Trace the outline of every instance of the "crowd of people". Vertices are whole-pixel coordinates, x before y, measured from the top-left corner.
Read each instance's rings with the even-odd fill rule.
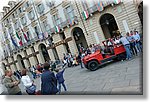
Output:
[[[5,76],[3,80],[3,84],[4,84],[8,91],[8,94],[13,95],[21,95],[23,94],[19,86],[19,85],[21,81],[24,86],[24,88],[27,94],[32,95],[44,95],[59,94],[61,93],[61,84],[63,87],[65,92],[66,90],[67,92],[66,84],[65,86],[65,81],[63,76],[65,69],[66,68],[63,68],[59,67],[55,69],[55,72],[51,70],[50,66],[51,65],[47,62],[40,66],[40,68],[36,71],[39,71],[41,80],[41,90],[37,90],[36,86],[37,86],[29,75],[29,73],[34,73],[29,69],[30,70],[24,69],[20,72],[22,73],[19,72],[19,77],[18,79],[17,74],[14,75],[11,70],[6,70],[5,72]],[[38,64],[37,67],[39,67]]]
[[[27,71],[27,69],[23,69],[22,71],[18,70],[13,73],[9,70],[6,70],[5,72],[5,76],[3,80],[3,82],[5,86],[8,90],[8,93],[11,94],[21,95],[22,94],[21,90],[18,85],[22,82],[25,88],[26,92],[30,95],[40,94],[45,95],[54,94],[58,93],[59,95],[61,92],[61,84],[66,92],[67,90],[66,86],[64,82],[65,82],[63,75],[66,68],[67,67],[73,67],[79,65],[81,65],[81,68],[84,68],[84,65],[82,61],[83,57],[88,55],[94,53],[99,50],[103,54],[107,53],[114,54],[114,47],[116,47],[120,45],[123,45],[126,51],[126,60],[130,60],[133,56],[137,56],[139,54],[138,53],[142,52],[142,41],[139,33],[135,30],[136,31],[131,31],[126,33],[126,36],[122,36],[122,35],[107,39],[106,41],[102,42],[104,46],[102,46],[99,44],[91,44],[89,47],[85,48],[81,46],[79,49],[79,53],[74,55],[73,55],[70,53],[64,54],[63,58],[59,61],[52,61],[50,59],[48,63],[47,61],[43,64],[38,64],[35,66],[29,67]],[[41,90],[39,91],[35,90],[37,89],[35,83],[32,79],[41,78]],[[28,74],[29,73],[30,73],[32,77],[31,79]]]

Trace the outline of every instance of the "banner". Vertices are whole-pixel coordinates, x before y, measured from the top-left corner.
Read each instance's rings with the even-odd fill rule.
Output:
[[[18,47],[17,43],[15,41],[12,37],[11,35],[11,40],[13,45],[16,47]]]
[[[85,21],[89,16],[88,11],[84,11],[83,10],[82,15]]]
[[[55,26],[55,30],[56,32],[60,32],[60,27],[59,26]]]

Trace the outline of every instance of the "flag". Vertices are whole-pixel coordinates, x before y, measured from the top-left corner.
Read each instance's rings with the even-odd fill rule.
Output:
[[[114,3],[117,4],[121,3],[121,0],[114,0]]]
[[[97,5],[98,12],[99,11],[103,11],[104,9],[103,3],[102,2],[98,2]]]
[[[11,35],[11,40],[13,45],[16,47],[18,47],[18,46],[15,41],[12,37]]]
[[[18,33],[16,31],[16,35],[19,40],[20,38],[20,37]]]
[[[28,39],[26,34],[25,33],[23,34],[26,41],[28,42]]]
[[[41,32],[38,36],[39,39],[42,40],[44,39],[44,34],[42,33]]]
[[[45,38],[48,38],[48,32],[45,32],[44,35]]]
[[[60,27],[59,26],[55,26],[55,30],[56,32],[60,32]]]
[[[22,40],[20,40],[19,43],[20,46],[23,46]]]
[[[19,44],[21,46],[23,46],[22,37],[20,35],[20,39]]]
[[[26,34],[24,32],[22,28],[21,30],[24,36],[24,38],[28,43],[28,39]]]
[[[73,26],[74,24],[74,19],[73,21],[70,17],[68,20],[70,26]]]
[[[88,11],[84,11],[83,10],[82,15],[85,21],[89,16]]]

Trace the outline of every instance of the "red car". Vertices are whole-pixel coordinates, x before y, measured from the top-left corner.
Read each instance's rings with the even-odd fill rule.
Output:
[[[118,46],[113,46],[113,51],[112,53],[108,53],[104,51],[103,53],[101,50],[99,50],[92,54],[90,54],[84,57],[83,60],[82,60],[86,68],[92,71],[94,71],[98,69],[100,65],[107,63],[108,61],[117,60],[124,60],[126,57],[126,53],[125,49],[123,45],[116,45]],[[104,44],[105,48],[106,48],[106,47]]]

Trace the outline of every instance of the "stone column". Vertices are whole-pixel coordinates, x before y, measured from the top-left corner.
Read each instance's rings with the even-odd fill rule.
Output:
[[[40,53],[36,55],[39,62],[40,63],[45,63],[44,59],[41,54],[43,53],[38,52]]]
[[[72,39],[72,40],[68,42],[68,45],[70,49],[71,54],[73,55],[78,53],[78,51],[75,41],[74,43],[74,39]]]
[[[66,54],[67,53],[66,49],[63,44],[56,47],[56,49],[60,60],[61,59],[63,58],[63,54]]]
[[[10,64],[10,67],[12,71],[13,72],[17,70],[16,66],[14,65],[16,64],[12,64],[11,66]]]
[[[55,59],[52,49],[49,49],[48,52],[49,55],[51,60],[54,61],[55,61]]]
[[[17,70],[22,70],[22,67],[21,69],[18,61],[16,63]]]
[[[23,61],[25,65],[25,66],[27,70],[29,66],[30,68],[30,63],[28,59],[24,59]]]
[[[63,58],[63,53],[65,53],[66,55],[67,51],[64,45],[62,44],[58,46],[56,46],[56,50],[58,54],[60,60],[61,59]],[[53,37],[54,43],[56,43],[60,41],[62,41],[62,39],[60,35],[59,34],[55,34]]]
[[[32,66],[38,64],[36,57],[33,56],[29,58],[30,64]]]
[[[72,40],[68,42],[68,44],[71,54],[73,54],[73,55],[79,52],[78,51],[76,44],[74,40],[74,37],[72,36],[70,28],[69,28],[65,30],[64,33],[67,39],[68,38],[72,37]]]
[[[10,67],[10,68],[12,72],[16,71],[16,68],[14,64],[11,64]],[[8,58],[8,63],[12,63],[14,62],[13,58],[11,57]]]
[[[29,56],[29,62],[31,66],[36,65],[38,63],[36,57],[35,56],[31,56],[30,58]],[[27,55],[30,55],[34,53],[34,50],[32,48],[28,48],[27,50],[26,48]]]

